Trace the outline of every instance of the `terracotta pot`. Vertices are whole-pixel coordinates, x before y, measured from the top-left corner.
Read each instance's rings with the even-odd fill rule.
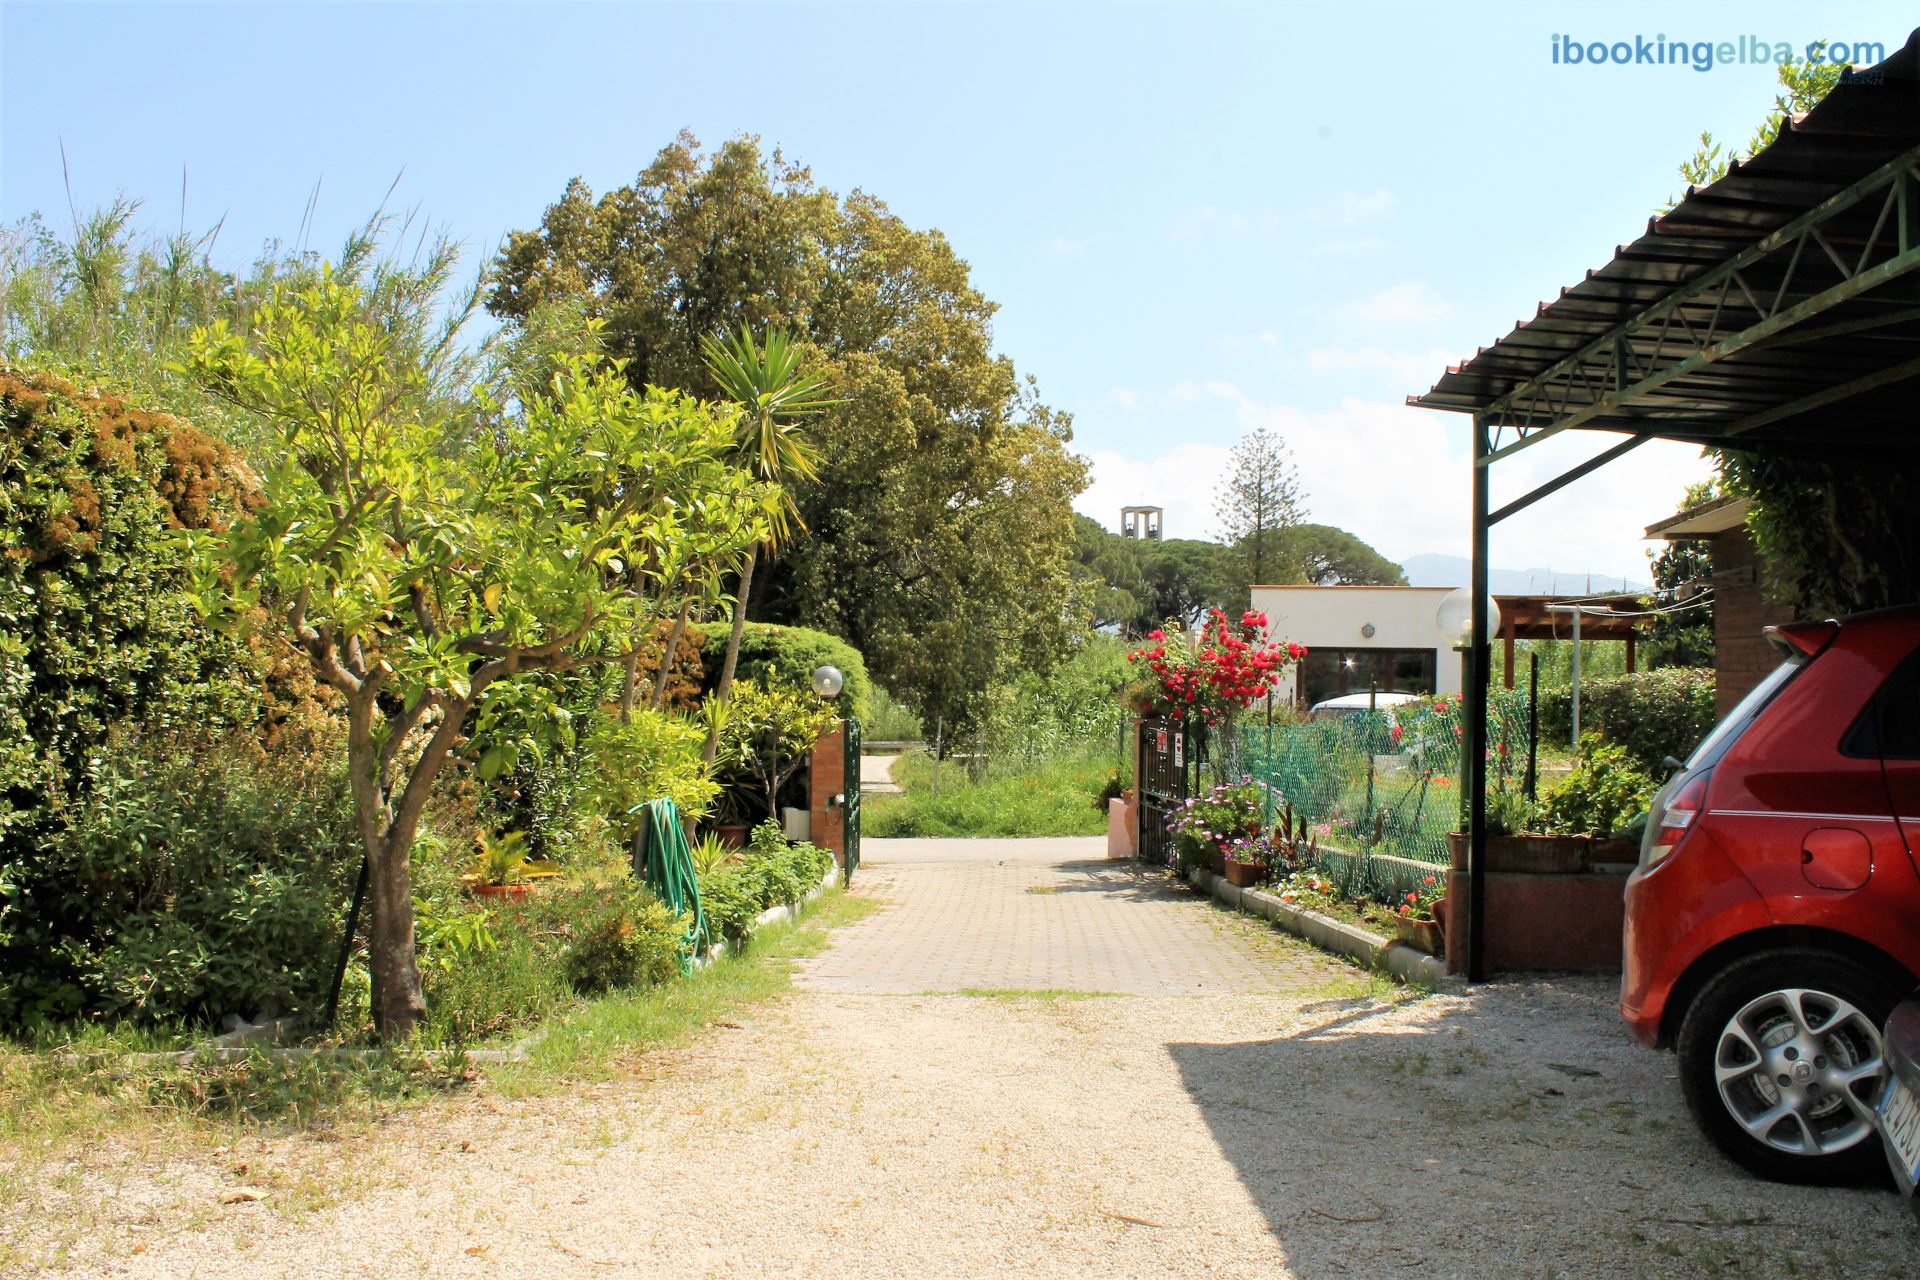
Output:
[[[1395,920],[1396,934],[1400,940],[1427,954],[1438,956],[1444,954],[1444,939],[1440,925],[1436,919],[1420,920],[1396,915]]]
[[[1255,864],[1230,860],[1225,863],[1225,876],[1229,884],[1243,888],[1253,887],[1259,883],[1265,868]]]
[[[526,883],[513,883],[515,884],[497,885],[479,884],[472,886],[472,893],[479,897],[514,902],[522,900],[531,892],[532,886]]]
[[[716,826],[717,835],[721,842],[729,847],[738,848],[746,847],[748,841],[749,825],[744,823],[721,823]]]

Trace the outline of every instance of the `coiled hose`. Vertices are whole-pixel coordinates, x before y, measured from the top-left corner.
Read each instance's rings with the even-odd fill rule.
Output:
[[[635,840],[634,861],[648,888],[671,910],[687,917],[689,922],[681,942],[681,967],[683,974],[692,974],[713,943],[701,901],[698,883],[689,848],[675,802],[667,797],[637,806],[646,811]]]

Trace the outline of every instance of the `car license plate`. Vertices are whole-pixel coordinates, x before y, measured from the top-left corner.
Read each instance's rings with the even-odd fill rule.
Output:
[[[1890,1147],[1894,1166],[1904,1179],[1906,1190],[1911,1193],[1920,1181],[1920,1101],[1899,1079],[1892,1079],[1879,1105],[1881,1129]]]

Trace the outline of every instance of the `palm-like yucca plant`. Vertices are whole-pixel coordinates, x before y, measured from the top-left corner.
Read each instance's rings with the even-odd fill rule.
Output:
[[[723,340],[707,337],[701,342],[706,366],[723,394],[742,410],[735,432],[735,458],[758,478],[782,486],[767,548],[774,548],[802,524],[791,486],[817,476],[817,452],[804,436],[798,422],[843,401],[829,397],[826,378],[803,367],[803,352],[794,337],[782,328],[770,328],[758,344],[744,323],[738,333]],[[730,696],[746,619],[746,610],[760,547],[749,547],[741,569],[733,610],[731,635],[714,697],[723,702]],[[717,753],[718,735],[710,732],[705,750],[709,764]]]

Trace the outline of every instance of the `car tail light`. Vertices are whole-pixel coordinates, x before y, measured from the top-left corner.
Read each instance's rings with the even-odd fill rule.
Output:
[[[1650,818],[1646,840],[1641,861],[1643,866],[1652,866],[1666,858],[1694,826],[1704,807],[1709,773],[1704,771],[1685,778],[1671,795],[1656,803]]]

